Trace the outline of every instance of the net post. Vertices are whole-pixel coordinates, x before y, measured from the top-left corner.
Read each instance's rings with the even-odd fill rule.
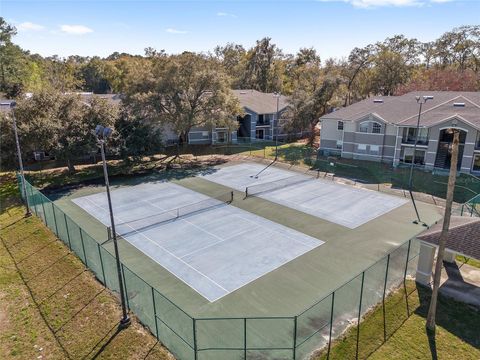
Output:
[[[360,324],[361,318],[361,312],[363,295],[364,281],[365,276],[365,272],[366,271],[362,272],[362,278],[360,294],[359,305],[358,315],[357,326],[357,330],[356,349],[356,359],[358,359],[359,347]]]
[[[383,317],[384,337],[384,343],[387,339],[386,326],[386,318],[385,301],[386,291],[388,275],[389,264],[390,258],[390,254],[387,255],[387,260],[385,276],[383,293],[382,300]]]
[[[328,360],[330,355],[332,338],[333,326],[334,305],[335,301],[335,290],[332,294],[331,312],[330,321],[329,337],[327,353],[327,360]]]

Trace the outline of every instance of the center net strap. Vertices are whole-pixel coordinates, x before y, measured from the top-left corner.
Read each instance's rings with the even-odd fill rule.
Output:
[[[245,193],[246,197],[273,191],[284,188],[294,185],[306,182],[313,180],[312,178],[301,175],[295,175],[289,177],[266,183],[263,183],[246,187]]]
[[[218,196],[206,199],[195,203],[172,209],[133,220],[117,223],[117,232],[123,236],[133,233],[147,230],[156,226],[159,224],[172,221],[184,217],[212,209],[233,202],[233,191]]]

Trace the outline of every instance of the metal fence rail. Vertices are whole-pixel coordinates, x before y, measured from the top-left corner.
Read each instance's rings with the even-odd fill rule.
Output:
[[[420,246],[416,240],[410,240],[341,286],[300,313],[290,316],[202,318],[191,316],[160,291],[150,285],[125,264],[121,265],[128,307],[139,319],[177,358],[182,360],[249,359],[305,359],[315,350],[323,348],[323,356],[328,359],[335,358],[332,348],[334,341],[353,325],[360,324],[354,333],[355,341],[347,345],[356,359],[365,358],[383,343],[403,322],[410,315],[409,298],[414,291],[408,291],[407,279],[415,270]],[[101,239],[95,239],[31,184],[26,182],[27,195],[31,209],[92,272],[103,285],[118,294],[119,288],[114,256],[102,244]],[[382,307],[383,324],[373,333],[362,330],[361,321],[364,315]],[[389,293],[403,286],[404,310],[397,314],[391,314],[395,311],[384,302]],[[21,179],[18,175],[19,188],[22,195]]]

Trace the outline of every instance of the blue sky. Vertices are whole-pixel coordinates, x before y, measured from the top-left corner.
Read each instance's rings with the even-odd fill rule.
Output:
[[[185,50],[196,51],[211,51],[216,45],[234,42],[249,47],[258,39],[268,36],[287,53],[294,53],[301,47],[315,47],[322,58],[347,56],[353,47],[366,45],[399,33],[425,41],[433,40],[454,27],[466,24],[480,24],[480,0],[376,0],[244,1],[239,0],[221,1],[164,1],[160,0],[140,1],[87,0],[79,1],[66,0],[46,1],[0,0],[0,14],[8,21],[18,27],[18,34],[13,41],[34,53],[45,55],[93,55],[106,56],[115,51],[142,54],[144,48],[150,46],[159,50],[164,49],[169,53],[177,53]]]

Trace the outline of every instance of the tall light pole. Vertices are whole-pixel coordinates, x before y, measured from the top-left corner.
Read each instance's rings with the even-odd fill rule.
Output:
[[[410,169],[409,182],[408,186],[410,195],[416,213],[417,219],[413,222],[417,224],[421,222],[424,226],[428,226],[423,222],[421,221],[417,207],[415,201],[412,190],[413,186],[413,174],[415,163],[415,157],[419,134],[420,122],[421,117],[422,107],[427,101],[433,99],[433,96],[422,96],[424,97],[416,96],[416,100],[419,105],[419,109],[416,128],[415,139],[413,151],[413,155]]]
[[[24,203],[26,208],[25,217],[31,216],[31,212],[29,207],[28,196],[26,188],[26,184],[24,175],[24,171],[22,158],[20,145],[14,109],[15,109],[16,104],[15,100],[11,102],[6,104],[2,103],[1,106],[9,104],[10,108],[10,113],[12,117],[13,123],[14,134],[15,138],[17,153],[22,184],[22,189],[25,201]]]
[[[130,320],[127,309],[126,304],[124,288],[121,265],[117,240],[113,210],[111,199],[108,174],[105,153],[105,142],[112,132],[112,129],[97,125],[94,132],[96,139],[101,151],[101,155],[102,159],[104,176],[109,209],[113,242],[116,260],[117,272],[120,292],[122,311],[122,318],[119,327],[124,329],[130,325]]]
[[[276,114],[274,122],[273,120],[272,132],[272,136],[275,135],[275,162],[278,158],[278,138],[279,118],[279,100],[281,95],[279,93],[275,93],[276,101]],[[276,121],[276,126],[275,124]],[[276,135],[275,133],[276,131]]]

